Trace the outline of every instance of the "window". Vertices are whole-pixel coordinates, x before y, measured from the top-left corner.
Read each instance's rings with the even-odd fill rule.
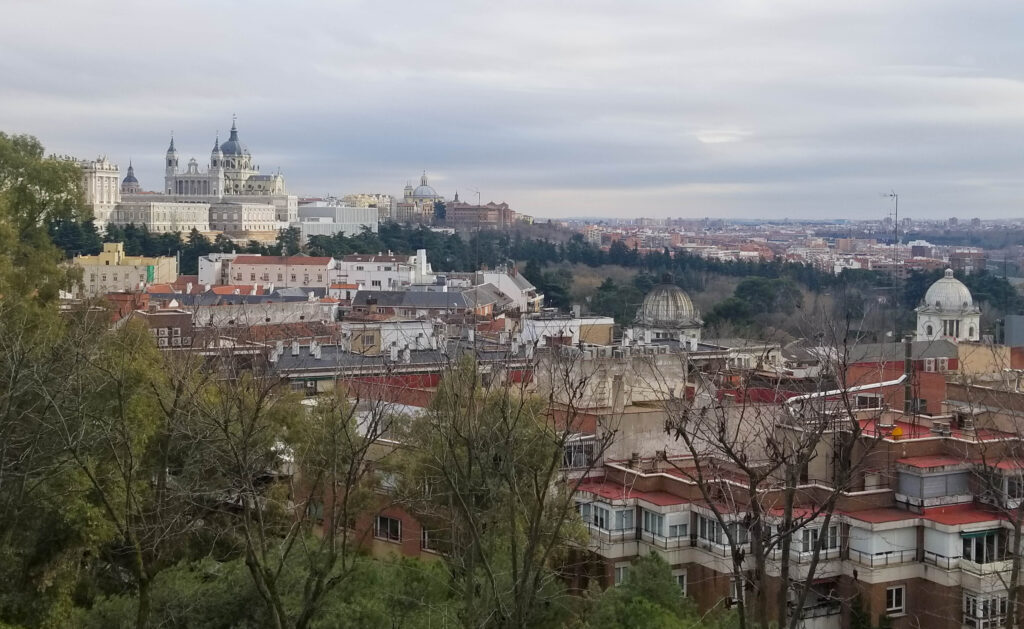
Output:
[[[932,336],[933,334],[933,326],[929,324],[928,326],[927,324],[925,331],[927,336]]]
[[[277,275],[277,281],[283,281],[283,274],[279,273]]]
[[[668,529],[669,531],[668,536],[673,538],[678,537],[684,537],[688,536],[688,524],[675,524],[669,526]]]
[[[436,534],[431,532],[426,529],[421,529],[421,541],[420,543],[421,549],[435,551],[437,550],[437,543]]]
[[[255,281],[256,279],[256,275],[255,273],[251,273],[250,275],[250,279],[251,281]]]
[[[643,518],[643,531],[660,536],[663,534],[663,526],[664,516],[660,514],[644,509],[642,510]]]
[[[705,540],[718,544],[722,544],[722,531],[718,522],[714,519],[698,515],[698,530],[697,534],[699,538]]]
[[[875,395],[865,395],[863,394],[856,397],[857,408],[860,409],[881,408],[881,396]]]
[[[592,511],[593,518],[592,522],[596,527],[607,530],[609,528],[610,516],[610,511],[605,507],[594,505]]]
[[[379,280],[372,280],[371,282],[371,286],[378,287],[382,286],[381,285],[381,281]]]
[[[634,525],[633,521],[634,513],[632,509],[628,509],[626,510],[620,510],[615,512],[615,530],[620,530],[618,531],[633,529]]]
[[[585,524],[590,522],[591,509],[591,505],[588,503],[578,503],[577,507],[581,517]]]
[[[621,585],[625,581],[628,576],[629,570],[629,565],[621,565],[615,567],[614,578],[614,583],[616,586]]]
[[[375,521],[374,532],[375,537],[386,540],[398,542],[401,541],[401,521],[397,519],[384,516],[377,516]]]
[[[963,625],[977,629],[988,629],[1005,625],[1008,604],[1008,597],[1004,594],[986,596],[965,591],[963,605]]]
[[[905,586],[901,585],[886,588],[886,612],[891,615],[896,614],[903,614],[905,611]]]
[[[581,468],[588,467],[593,461],[594,443],[591,441],[574,440],[565,444],[563,452],[563,466],[571,468]]]
[[[741,599],[743,586],[742,585],[742,580],[733,576],[730,580],[729,604],[735,604]]]
[[[981,564],[998,561],[1003,558],[1003,550],[998,531],[985,531],[974,533],[962,533],[962,556],[966,560]]]
[[[1007,498],[1012,499],[1019,499],[1024,498],[1024,478],[1018,475],[1014,475],[1007,478]]]
[[[676,582],[680,589],[683,596],[687,595],[687,583],[686,572],[682,572],[675,575],[674,574]]]
[[[817,544],[820,533],[820,529],[816,528],[804,528],[801,532],[801,542],[802,552],[806,553],[810,553],[814,551]],[[839,542],[838,525],[833,525],[828,528],[828,533],[822,545],[822,551],[837,549],[839,546]]]

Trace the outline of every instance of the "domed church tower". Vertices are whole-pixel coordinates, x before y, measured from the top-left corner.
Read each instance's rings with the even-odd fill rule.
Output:
[[[121,194],[138,194],[142,191],[140,185],[135,175],[133,166],[131,160],[126,175],[121,183]]]
[[[963,283],[956,279],[951,269],[946,269],[944,277],[933,283],[926,293],[922,303],[916,310],[917,316],[916,340],[933,340],[944,339],[956,341],[980,341],[980,309],[973,301],[970,291]]]

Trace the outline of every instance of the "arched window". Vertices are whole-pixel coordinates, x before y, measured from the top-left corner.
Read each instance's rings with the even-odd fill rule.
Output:
[[[973,326],[970,326],[969,329],[968,338],[973,338],[974,334],[975,335]]]
[[[933,328],[930,324],[926,326],[926,335],[930,337],[933,333]]]

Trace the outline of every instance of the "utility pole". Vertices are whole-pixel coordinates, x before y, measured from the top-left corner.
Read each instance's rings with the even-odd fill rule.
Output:
[[[894,297],[893,332],[893,342],[898,342],[900,338],[899,321],[901,293],[899,289],[900,285],[899,276],[899,230],[898,207],[898,194],[892,189],[887,196],[894,200],[894,238],[893,261]]]

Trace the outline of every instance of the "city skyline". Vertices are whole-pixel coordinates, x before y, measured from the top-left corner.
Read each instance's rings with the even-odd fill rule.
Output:
[[[540,3],[489,9],[470,3],[388,6],[254,3],[244,14],[227,5],[184,3],[173,16],[147,5],[127,5],[108,15],[78,3],[14,4],[0,30],[8,51],[0,61],[0,120],[4,131],[37,135],[49,151],[88,159],[104,153],[125,171],[130,159],[144,189],[160,189],[163,156],[172,129],[184,164],[192,156],[204,166],[217,131],[223,140],[236,113],[241,135],[266,174],[282,168],[292,194],[311,195],[381,192],[399,196],[403,185],[426,169],[440,195],[480,190],[482,201],[507,201],[515,210],[541,217],[701,217],[880,218],[892,210],[884,190],[899,189],[901,217],[1022,217],[1024,97],[1016,56],[1022,14],[1011,2],[975,4],[966,20],[959,3],[859,3],[854,7],[794,1],[765,7],[753,2],[727,2],[709,6],[646,4],[625,14],[621,5],[600,2],[554,8]],[[18,26],[47,21],[45,32]],[[67,20],[46,19],[57,8]],[[117,47],[89,42],[118,41]]]

